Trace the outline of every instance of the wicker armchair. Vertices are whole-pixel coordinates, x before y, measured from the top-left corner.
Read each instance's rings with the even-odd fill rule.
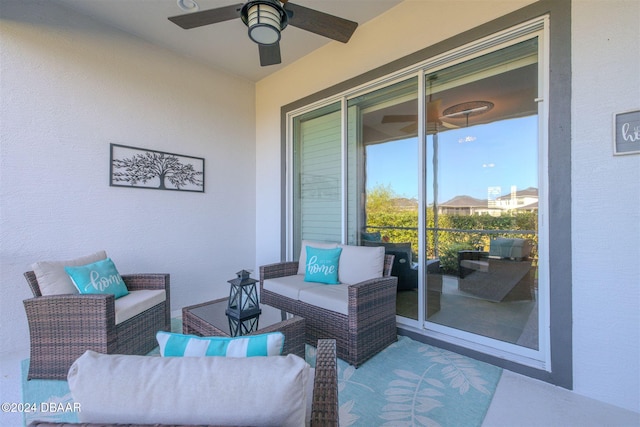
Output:
[[[165,289],[165,301],[119,324],[115,324],[115,300],[113,295],[93,294],[73,294],[42,296],[38,282],[33,271],[23,273],[35,297],[24,301],[30,333],[30,362],[28,379],[65,379],[72,363],[88,349],[107,354],[146,354],[157,346],[155,335],[159,330],[170,330],[170,274],[151,274],[121,275],[129,291],[149,289]]]
[[[376,354],[397,340],[396,317],[396,304],[397,278],[390,275],[394,257],[390,255],[385,255],[383,277],[369,280],[348,286],[348,315],[325,309],[264,289],[264,280],[298,274],[298,261],[271,264],[260,267],[260,296],[261,302],[301,317],[305,318],[305,338],[307,343],[313,345],[318,339],[335,339],[338,357],[357,367]]]
[[[332,427],[338,427],[339,423],[339,408],[336,351],[335,340],[319,340],[317,343],[317,349],[312,400],[311,415],[311,426]],[[70,423],[46,421],[34,421],[29,424],[29,427],[70,427],[74,426],[81,427],[144,427],[139,424],[131,425],[98,423],[100,424],[82,423]],[[212,422],[215,423],[215,414],[211,414]],[[162,426],[160,423],[153,426],[158,427]],[[179,427],[189,427],[184,424]],[[170,427],[165,424],[164,427]]]

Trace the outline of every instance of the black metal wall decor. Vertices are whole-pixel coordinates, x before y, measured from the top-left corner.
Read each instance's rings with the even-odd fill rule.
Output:
[[[204,192],[204,158],[195,157],[115,144],[110,144],[110,186],[197,192]]]
[[[257,330],[259,318],[261,311],[258,298],[256,284],[257,280],[250,278],[250,272],[243,270],[237,273],[237,278],[228,281],[230,284],[230,293],[226,312],[229,322],[230,332],[231,336],[237,336],[246,335]]]

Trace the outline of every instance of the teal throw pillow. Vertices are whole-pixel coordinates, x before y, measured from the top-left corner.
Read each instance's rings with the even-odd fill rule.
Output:
[[[156,336],[159,346],[161,356],[167,357],[176,356],[198,357],[205,356],[243,357],[264,356],[276,356],[282,354],[284,343],[284,334],[277,332],[231,338],[227,337],[202,337],[159,331]]]
[[[307,255],[305,273],[305,281],[310,282],[315,282],[327,284],[339,284],[338,277],[338,273],[339,261],[342,248],[325,249],[306,246],[306,253]]]
[[[363,231],[362,236],[362,240],[367,241],[371,241],[378,242],[382,240],[381,233],[379,232],[372,232],[368,233]]]
[[[65,267],[65,270],[78,290],[80,294],[113,294],[117,298],[127,295],[129,293],[127,287],[111,259],[106,257],[106,259],[86,265],[74,267]]]

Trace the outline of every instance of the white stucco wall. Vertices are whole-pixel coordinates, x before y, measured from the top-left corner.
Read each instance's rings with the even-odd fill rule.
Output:
[[[492,1],[407,1],[360,28],[348,44],[332,43],[257,84],[254,103],[254,85],[222,73],[217,73],[73,13],[42,2],[32,6],[3,0],[0,18],[0,333],[3,352],[28,349],[28,335],[22,300],[31,296],[21,273],[35,260],[70,258],[105,248],[122,272],[168,272],[172,274],[172,309],[227,294],[227,281],[237,270],[280,260],[280,107],[529,4],[532,0]],[[573,2],[573,104],[572,133],[574,384],[577,393],[640,412],[640,271],[638,267],[640,231],[640,156],[612,156],[612,113],[640,108],[639,4],[637,0],[579,0]],[[109,145],[114,142],[206,158],[206,194],[114,188],[108,186]]]
[[[28,349],[28,331],[22,300],[32,296],[22,275],[34,261],[67,259],[105,249],[121,273],[162,272],[171,274],[172,311],[182,306],[228,295],[228,281],[242,268],[253,269],[255,259],[254,84],[192,63],[175,54],[105,26],[73,12],[42,2],[2,1],[0,35],[1,108],[0,113],[0,333],[1,353]],[[109,187],[109,143],[116,143],[205,158],[205,193],[197,193]]]
[[[572,15],[572,111],[572,169],[573,301],[574,387],[576,392],[635,411],[640,411],[640,155],[613,156],[613,113],[640,109],[640,4],[635,0],[579,1],[573,2]]]
[[[638,1],[577,0],[573,7],[573,143],[572,189],[573,205],[573,329],[574,384],[575,392],[625,408],[640,412],[639,362],[640,310],[640,273],[638,268],[640,228],[640,156],[612,157],[611,122],[613,112],[639,108],[640,90]],[[280,259],[280,163],[281,147],[280,108],[285,105],[527,5],[533,1],[414,1],[408,0],[376,19],[359,27],[348,45],[332,43],[258,83],[256,91],[257,120],[256,125],[257,185],[256,265],[273,262]]]

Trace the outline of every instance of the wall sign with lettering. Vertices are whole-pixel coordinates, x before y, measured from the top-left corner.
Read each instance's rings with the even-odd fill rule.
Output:
[[[614,114],[614,155],[636,154],[640,153],[640,110],[637,110]]]

